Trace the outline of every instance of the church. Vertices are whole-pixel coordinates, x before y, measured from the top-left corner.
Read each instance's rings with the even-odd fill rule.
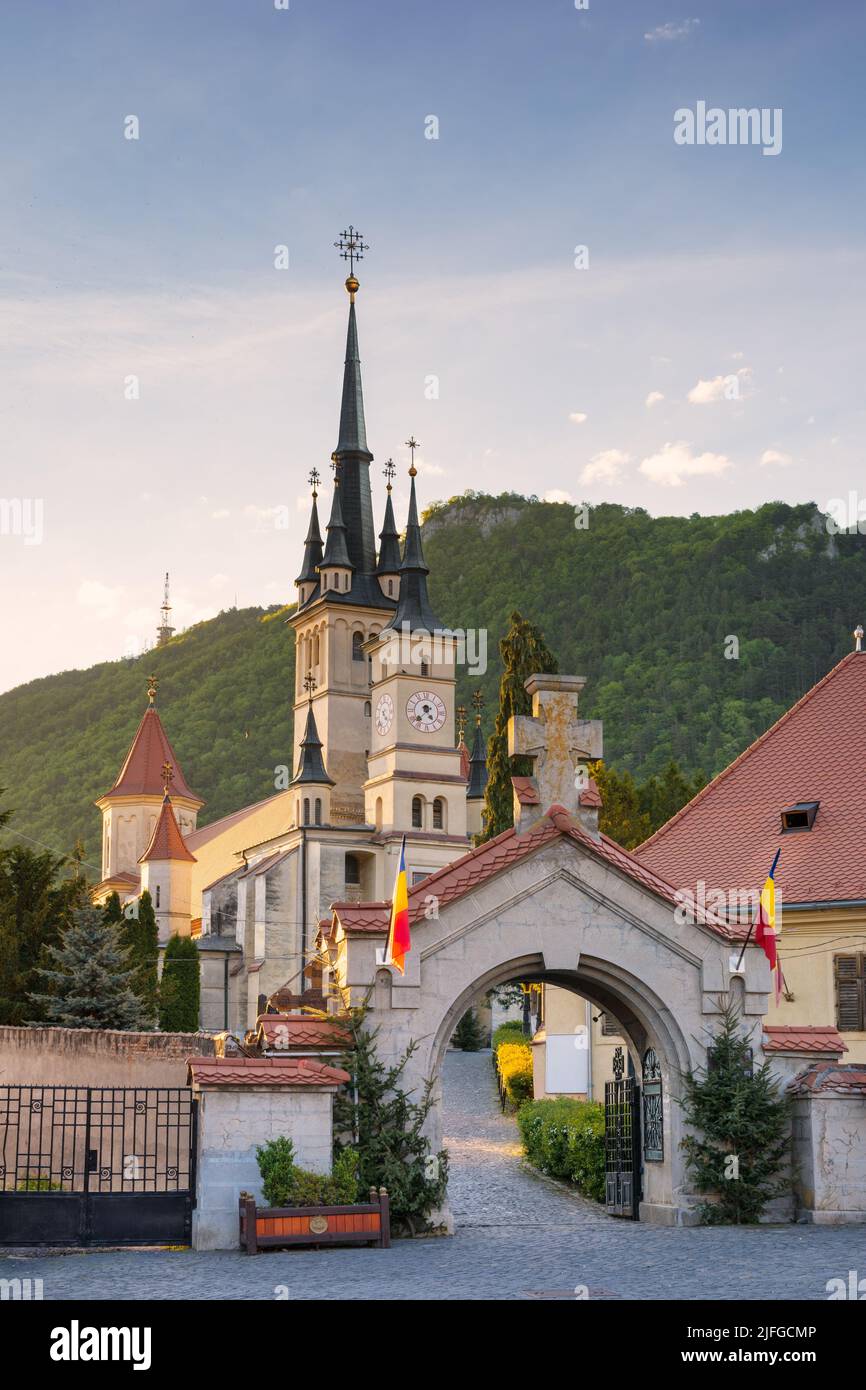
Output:
[[[409,503],[402,548],[391,497],[395,466],[388,460],[382,524],[377,538],[364,407],[356,303],[360,286],[353,267],[365,248],[351,227],[339,245],[349,262],[347,335],[337,444],[331,456],[333,486],[323,540],[318,507],[319,472],[311,471],[311,511],[297,585],[297,606],[288,620],[296,642],[293,773],[278,793],[199,829],[196,820],[203,805],[178,762],[158,711],[156,678],[149,680],[147,707],[115,783],[96,803],[103,816],[102,878],[94,897],[101,902],[115,890],[128,905],[149,889],[163,942],[173,933],[194,934],[199,944],[202,972],[202,1028],[242,1032],[253,1027],[265,1001],[322,1002],[310,971],[319,925],[334,901],[384,901],[390,894],[403,835],[409,883],[414,885],[464,854],[481,828],[486,775],[485,746],[478,709],[471,753],[464,741],[465,711],[454,706],[460,636],[444,629],[431,608],[418,514],[414,438],[407,441],[411,452]]]

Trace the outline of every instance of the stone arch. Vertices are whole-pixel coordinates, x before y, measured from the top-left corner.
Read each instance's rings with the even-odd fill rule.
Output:
[[[442,1067],[450,1038],[460,1018],[479,994],[515,979],[559,986],[589,1000],[597,1008],[615,1013],[621,1025],[637,1078],[641,1077],[642,1061],[647,1050],[653,1048],[661,1068],[663,1104],[664,1159],[644,1166],[642,1217],[672,1222],[676,1219],[684,1193],[684,1178],[679,1146],[683,1131],[679,1105],[683,1090],[683,1075],[692,1064],[687,1039],[668,1006],[631,971],[601,958],[582,957],[576,970],[546,969],[542,955],[530,954],[505,961],[465,986],[442,1013],[427,1055],[426,1074],[434,1076],[437,1105],[430,1136],[434,1148],[441,1146]]]

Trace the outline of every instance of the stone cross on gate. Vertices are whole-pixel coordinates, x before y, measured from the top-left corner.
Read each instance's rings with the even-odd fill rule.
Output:
[[[522,831],[533,820],[546,813],[552,804],[559,804],[593,830],[597,830],[598,797],[589,787],[585,766],[587,760],[602,757],[602,720],[582,720],[577,717],[578,697],[585,684],[585,677],[535,673],[525,681],[525,688],[532,698],[532,716],[511,716],[508,727],[508,752],[510,756],[528,756],[534,761],[532,778],[515,779],[515,826]]]

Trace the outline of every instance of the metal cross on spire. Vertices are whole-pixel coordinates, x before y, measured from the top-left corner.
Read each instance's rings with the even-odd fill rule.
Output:
[[[334,244],[343,259],[349,261],[350,278],[354,278],[354,263],[363,258],[364,252],[369,249],[369,245],[363,242],[362,234],[351,225],[341,233],[339,238]]]
[[[393,478],[396,474],[397,470],[392,458],[389,458],[383,467],[382,473],[386,478],[386,484],[388,493],[392,490],[392,482]]]
[[[476,714],[476,721],[480,726],[481,718],[481,713],[485,704],[483,693],[481,689],[477,689],[473,692],[472,701]]]
[[[164,793],[167,797],[169,792],[169,787],[174,777],[174,770],[173,765],[167,761],[162,764],[162,777],[164,789]]]
[[[151,674],[148,678],[148,688],[147,692],[150,706],[154,706],[156,700],[158,680],[155,674]]]
[[[320,475],[317,469],[313,466],[308,476],[308,482],[312,489],[312,494],[315,499],[318,494],[317,490],[320,479]]]
[[[467,711],[465,706],[461,704],[457,706],[456,712],[458,737],[458,746],[463,742],[464,738]]]
[[[308,672],[303,681],[305,691],[308,693],[308,697],[311,703],[312,699],[313,693],[317,687],[317,682],[311,671]]]
[[[420,446],[415,439],[414,435],[410,435],[410,439],[405,442],[407,447],[409,447],[411,452],[411,457],[410,476],[414,477],[416,475],[417,471],[415,467],[415,450],[421,447]]]

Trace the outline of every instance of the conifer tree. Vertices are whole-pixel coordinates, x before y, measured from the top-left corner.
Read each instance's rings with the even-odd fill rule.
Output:
[[[488,781],[485,794],[484,831],[478,842],[495,837],[513,824],[513,796],[511,780],[513,775],[527,775],[531,769],[531,760],[524,758],[510,758],[507,749],[508,722],[512,715],[527,715],[531,713],[531,699],[524,687],[525,680],[532,674],[558,672],[557,659],[547,647],[541,630],[515,610],[511,613],[509,630],[498,646],[504,667],[499,689],[499,704],[493,733],[488,741],[487,758]]]
[[[142,1002],[144,1015],[151,1027],[156,1025],[158,1014],[158,967],[159,957],[158,928],[151,896],[148,890],[144,890],[134,904],[129,904],[126,913],[121,909],[121,938],[129,953],[129,959],[134,968],[132,987]]]
[[[159,1030],[170,1032],[195,1032],[199,1029],[200,1006],[200,965],[198,948],[193,938],[175,934],[169,938],[165,951],[162,976],[159,989]]]
[[[35,852],[27,846],[15,844],[0,853],[0,1024],[22,1025],[39,1017],[39,1008],[33,1005],[29,995],[39,987],[37,967],[46,963],[44,954],[47,947],[58,942],[62,929],[71,922],[73,910],[90,902],[84,877],[61,878],[65,860],[48,852]]]
[[[42,1011],[46,1022],[65,1027],[80,1028],[134,1030],[142,1027],[142,1004],[130,987],[132,971],[116,925],[106,921],[102,909],[90,906],[76,908],[71,923],[62,931],[60,943],[46,948],[49,964],[36,972],[47,988],[44,993],[31,993],[30,998]]]
[[[469,1009],[461,1018],[452,1036],[452,1045],[467,1052],[478,1052],[484,1045],[484,1034],[475,1009]]]
[[[348,1031],[352,1042],[341,1058],[341,1065],[351,1074],[351,1084],[336,1094],[334,1106],[334,1130],[339,1147],[353,1147],[358,1155],[358,1178],[361,1192],[384,1186],[389,1194],[392,1220],[412,1233],[426,1225],[429,1214],[443,1201],[447,1187],[448,1157],[446,1150],[431,1154],[429,1141],[422,1131],[433,1102],[433,1081],[428,1079],[416,1101],[399,1084],[406,1065],[418,1046],[414,1040],[395,1064],[387,1065],[379,1059],[376,1044],[378,1031],[365,1028],[365,1008],[353,1009],[341,1023]]]
[[[714,1195],[715,1201],[702,1204],[698,1212],[706,1224],[740,1224],[757,1222],[768,1200],[789,1189],[789,1177],[782,1174],[789,1147],[789,1103],[765,1061],[756,1071],[753,1067],[750,1037],[742,1032],[739,1011],[730,1003],[721,1014],[719,1030],[708,1046],[706,1067],[685,1074],[684,1119],[698,1132],[683,1139],[681,1145],[698,1192]]]

